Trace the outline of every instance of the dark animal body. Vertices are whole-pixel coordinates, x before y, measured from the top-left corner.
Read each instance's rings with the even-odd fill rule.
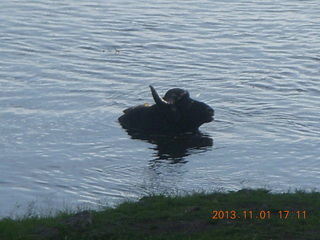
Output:
[[[150,133],[171,134],[189,132],[198,132],[198,128],[203,124],[213,121],[214,110],[206,104],[192,99],[187,91],[179,88],[175,88],[168,91],[162,99],[151,85],[150,87],[155,104],[153,105],[146,104],[133,107],[124,110],[124,114],[118,119],[123,128],[130,130],[135,130]]]

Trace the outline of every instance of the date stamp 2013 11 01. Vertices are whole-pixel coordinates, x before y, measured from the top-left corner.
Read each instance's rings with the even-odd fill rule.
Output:
[[[270,219],[274,217],[276,217],[280,219],[306,219],[307,215],[307,211],[296,211],[282,210],[275,213],[277,214],[271,214],[271,211],[263,211],[265,210],[253,212],[255,211],[243,211],[239,212],[234,210],[230,210],[225,211],[219,210],[215,210],[213,211],[212,212],[212,219],[242,219]]]

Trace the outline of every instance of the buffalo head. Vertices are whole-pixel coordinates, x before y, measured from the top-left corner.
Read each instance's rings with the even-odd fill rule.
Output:
[[[130,130],[134,130],[150,133],[158,133],[165,134],[191,132],[198,132],[198,129],[202,124],[213,121],[214,110],[204,103],[192,99],[186,90],[175,88],[168,91],[162,99],[151,85],[150,87],[155,104],[153,105],[146,104],[133,107],[124,110],[124,114],[118,119],[123,128]]]

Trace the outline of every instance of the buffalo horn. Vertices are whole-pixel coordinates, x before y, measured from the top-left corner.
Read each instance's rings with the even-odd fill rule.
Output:
[[[152,94],[154,100],[156,104],[164,105],[169,104],[169,103],[164,100],[164,99],[159,96],[159,95],[153,87],[153,86],[150,85],[150,87]]]

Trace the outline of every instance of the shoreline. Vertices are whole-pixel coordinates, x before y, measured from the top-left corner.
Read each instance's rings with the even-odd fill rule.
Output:
[[[180,239],[315,239],[319,236],[320,214],[320,192],[311,192],[297,191],[293,193],[273,193],[264,189],[243,189],[236,192],[195,193],[182,196],[171,196],[157,195],[144,197],[136,202],[124,202],[113,208],[108,208],[98,211],[83,211],[71,214],[62,212],[53,217],[40,217],[32,216],[24,219],[14,220],[7,218],[0,220],[0,239],[54,239]]]

